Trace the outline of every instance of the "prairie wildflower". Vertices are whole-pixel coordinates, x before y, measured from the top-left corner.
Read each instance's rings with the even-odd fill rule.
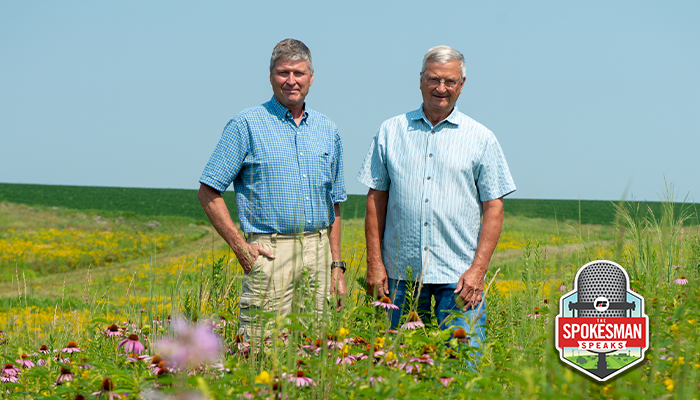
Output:
[[[567,289],[567,288],[563,281],[558,288],[558,292],[563,293],[565,293]]]
[[[261,373],[254,378],[254,383],[257,384],[269,384],[271,381],[271,375],[266,371],[264,369]]]
[[[68,341],[66,347],[60,350],[61,352],[71,354],[75,352],[82,352],[82,351],[78,346],[77,342],[73,341]]]
[[[177,365],[184,365],[197,366],[203,364],[209,364],[219,362],[222,345],[220,337],[213,332],[211,326],[207,325],[190,325],[182,319],[173,322],[173,328],[175,332],[175,340],[161,340],[155,346],[159,349],[159,353],[164,355],[166,359],[171,360]]]
[[[73,381],[74,380],[73,375],[70,369],[62,366],[61,368],[60,366],[60,374],[56,380],[56,384],[59,385],[65,382]]]
[[[12,363],[7,363],[3,369],[2,369],[1,373],[10,376],[16,376],[20,373],[19,369],[14,367]]]
[[[406,323],[400,328],[406,330],[419,328],[424,326],[418,315],[415,311],[411,311],[408,315],[406,321]]]
[[[158,354],[157,354],[153,356],[148,367],[149,369],[153,370],[158,367],[158,366],[161,361],[164,361],[162,357]]]
[[[29,369],[35,366],[35,364],[30,360],[28,355],[24,354],[22,354],[19,359],[16,360],[16,362],[20,367],[24,368]]]
[[[109,378],[105,378],[102,382],[100,386],[100,390],[92,393],[93,396],[97,396],[99,398],[103,398],[111,400],[116,399],[120,399],[124,397],[123,395],[116,393],[112,392],[114,386],[113,381]]]
[[[674,284],[680,285],[684,285],[688,284],[688,280],[683,276],[681,276],[681,277],[673,281]]]
[[[670,392],[673,391],[674,387],[674,383],[672,379],[668,378],[664,379],[663,383],[668,391]]]
[[[43,354],[49,354],[49,350],[47,346],[48,345],[41,345],[38,351]]]
[[[457,341],[460,343],[466,344],[469,343],[470,339],[467,335],[465,330],[461,328],[457,328],[453,333],[453,338],[458,340]]]
[[[104,332],[105,336],[109,338],[116,337],[122,337],[123,335],[118,325],[114,324],[108,326]]]
[[[123,346],[125,352],[132,353],[140,354],[144,352],[145,348],[139,340],[139,336],[135,334],[130,334],[127,338],[123,340],[119,343],[118,348],[122,348]]]
[[[388,310],[391,309],[397,310],[400,308],[392,303],[390,298],[384,295],[381,299],[371,303],[371,305],[378,307],[382,307]]]
[[[439,378],[440,382],[445,386],[443,387],[448,387],[451,382],[456,378],[452,377],[446,377],[442,376]]]
[[[316,386],[315,382],[310,378],[306,377],[303,371],[298,370],[293,373],[288,375],[287,378],[290,383],[295,383],[297,387],[310,386]]]

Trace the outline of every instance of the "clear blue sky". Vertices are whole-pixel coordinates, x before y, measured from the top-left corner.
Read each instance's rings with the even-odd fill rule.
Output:
[[[700,162],[700,1],[617,1],[568,2],[554,1],[333,2],[329,1],[281,2],[3,1],[0,10],[0,182],[167,188],[197,188],[200,175],[228,119],[243,109],[265,102],[271,97],[268,64],[273,46],[287,36],[303,40],[312,51],[316,73],[306,104],[332,118],[340,128],[345,148],[345,174],[348,193],[365,194],[366,188],[354,180],[369,143],[382,121],[420,106],[419,74],[423,53],[433,45],[449,44],[465,54],[467,61],[467,85],[457,104],[460,110],[493,130],[502,145],[518,189],[512,197],[562,199],[620,199],[629,182],[629,198],[657,200],[666,180],[674,182],[681,197],[689,192],[691,200],[700,201]]]

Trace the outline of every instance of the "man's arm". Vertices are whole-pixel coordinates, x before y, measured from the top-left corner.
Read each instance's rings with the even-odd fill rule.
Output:
[[[480,235],[480,239],[477,248],[474,261],[471,266],[460,278],[456,289],[453,293],[459,293],[459,297],[464,303],[463,311],[471,307],[476,307],[482,299],[484,287],[484,278],[488,268],[490,260],[498,242],[502,228],[504,213],[503,197],[494,200],[482,202],[483,212],[483,218]]]
[[[389,192],[370,189],[367,196],[367,207],[365,222],[365,232],[367,251],[367,272],[366,281],[368,294],[372,296],[388,296],[389,292],[389,288],[387,272],[382,260],[381,247],[384,233]]]
[[[248,244],[239,233],[231,218],[226,205],[221,195],[218,191],[207,185],[201,183],[198,193],[198,198],[209,220],[220,235],[229,245],[235,254],[245,273],[249,273],[255,261],[261,253],[271,259],[275,257],[272,253],[259,246]]]
[[[334,204],[335,219],[333,224],[329,228],[329,238],[332,260],[334,262],[342,261],[341,246],[341,216],[339,203]],[[341,310],[343,306],[342,298],[347,295],[347,289],[344,277],[344,271],[340,268],[333,268],[331,271],[331,285],[330,292],[331,296],[338,295],[337,311]]]

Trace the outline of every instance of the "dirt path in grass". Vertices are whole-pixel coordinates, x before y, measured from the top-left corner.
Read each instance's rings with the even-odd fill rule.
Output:
[[[34,296],[59,298],[63,296],[71,296],[82,291],[86,281],[88,268],[81,268],[76,270],[42,276],[26,281],[27,292]],[[213,228],[204,226],[200,228],[208,229],[209,234],[190,242],[181,245],[175,248],[166,250],[156,255],[158,264],[166,263],[184,256],[197,254],[200,250],[204,252],[213,247],[217,249],[226,244]],[[125,271],[134,270],[138,265],[151,262],[150,256],[145,256],[126,261],[112,264],[108,266],[90,267],[90,274],[93,282],[100,281],[109,271],[113,276],[115,271]],[[19,286],[16,279],[12,282],[0,282],[0,298],[18,296],[18,290],[24,297],[25,283],[22,277],[22,271],[18,270]],[[31,289],[37,286],[41,287],[38,289]],[[63,288],[65,280],[65,295]]]

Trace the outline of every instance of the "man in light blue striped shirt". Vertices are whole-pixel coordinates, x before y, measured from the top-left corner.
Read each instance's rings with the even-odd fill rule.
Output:
[[[370,188],[367,198],[366,230],[367,252],[367,290],[371,295],[388,296],[399,306],[403,305],[404,313],[415,310],[424,319],[429,317],[431,297],[435,297],[437,318],[441,328],[456,327],[464,329],[470,336],[472,345],[478,346],[484,335],[486,316],[483,300],[484,280],[491,256],[500,236],[504,214],[503,197],[516,189],[500,145],[491,131],[457,110],[455,104],[464,86],[466,69],[463,55],[451,47],[438,45],[425,54],[420,80],[423,103],[420,109],[384,121],[372,142],[357,179]],[[417,309],[405,303],[407,273],[409,266],[414,280],[422,280],[423,284]],[[402,312],[398,310],[392,314],[392,328],[398,326]],[[447,320],[457,310],[458,318]]]

